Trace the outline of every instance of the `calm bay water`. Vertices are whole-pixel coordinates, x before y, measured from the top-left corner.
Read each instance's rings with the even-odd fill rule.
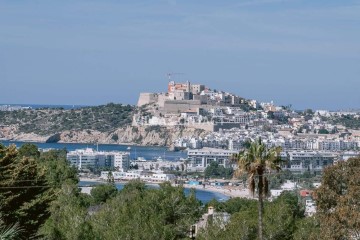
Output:
[[[174,152],[170,151],[165,147],[159,147],[137,146],[122,145],[110,144],[99,144],[98,146],[93,144],[71,143],[38,143],[34,142],[33,144],[37,145],[41,149],[62,149],[66,148],[67,151],[72,151],[72,150],[88,148],[93,148],[94,150],[98,149],[100,151],[129,151],[131,159],[135,159],[138,157],[143,157],[147,160],[152,160],[160,157],[167,160],[177,160],[181,158],[187,158],[187,152]],[[0,141],[0,142],[6,146],[11,145],[9,144],[14,144],[18,147],[22,146],[26,142],[12,141]]]
[[[213,199],[215,199],[218,201],[226,201],[230,198],[229,197],[223,194],[215,192],[206,191],[200,190],[196,190],[195,195],[196,193],[196,198],[202,202],[204,204],[205,204]],[[85,186],[101,184],[103,183],[97,182],[85,181],[81,181],[79,184],[79,186]],[[124,188],[124,184],[122,183],[117,183],[115,184],[118,190],[122,190]],[[186,188],[185,187],[184,192],[186,196],[189,195],[190,191],[190,189]],[[150,188],[159,188],[159,186],[157,185],[146,185]]]

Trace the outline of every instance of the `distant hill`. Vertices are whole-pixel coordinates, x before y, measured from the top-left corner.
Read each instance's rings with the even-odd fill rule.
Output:
[[[115,130],[115,129],[127,126],[131,124],[135,107],[128,105],[110,103],[105,105],[86,107],[75,109],[51,108],[35,109],[26,109],[14,111],[0,111],[0,125],[6,126],[13,125],[17,126],[18,131],[24,133],[35,133],[39,135],[50,135],[69,130],[74,130],[78,131],[85,130],[95,130],[101,132],[110,132]]]

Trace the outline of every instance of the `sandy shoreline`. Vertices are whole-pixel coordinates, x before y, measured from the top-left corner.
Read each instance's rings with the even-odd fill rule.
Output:
[[[233,198],[237,197],[244,198],[252,198],[249,193],[248,189],[244,189],[240,187],[228,186],[223,187],[207,185],[206,185],[204,189],[203,185],[195,185],[183,184],[184,189],[185,188],[192,189],[192,188],[197,190],[206,191],[217,193],[220,193],[229,197]],[[98,178],[88,178],[80,177],[80,181],[85,181],[94,182],[105,183],[107,182]],[[90,193],[91,188],[89,187],[83,187],[83,192]],[[129,181],[117,181],[114,183],[121,183],[125,184]],[[146,184],[152,184],[156,185],[159,183],[150,182],[146,182]],[[172,185],[176,186],[175,184]]]
[[[238,187],[227,186],[225,187],[221,187],[206,185],[205,188],[201,185],[193,186],[195,185],[184,184],[183,186],[186,188],[193,188],[199,190],[213,192],[220,193],[224,195],[228,196],[232,198],[238,197],[243,198],[252,198],[249,194],[248,189],[242,189]]]

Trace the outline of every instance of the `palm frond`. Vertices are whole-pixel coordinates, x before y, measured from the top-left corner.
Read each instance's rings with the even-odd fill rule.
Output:
[[[15,224],[10,226],[1,226],[2,224],[0,226],[0,239],[3,240],[7,240],[16,239],[21,231],[22,231],[18,223]]]
[[[272,170],[279,171],[281,170],[281,166],[284,161],[280,158],[281,147],[269,148],[261,141],[261,138],[260,138],[254,142],[245,150],[233,155],[232,161],[237,163],[238,168],[235,172],[234,176],[238,177],[246,173],[250,175],[248,180],[250,193],[254,196],[255,190],[255,177],[264,176],[264,178],[260,181],[258,183],[259,194],[265,197],[269,196],[269,185],[268,178],[263,174],[270,173]]]

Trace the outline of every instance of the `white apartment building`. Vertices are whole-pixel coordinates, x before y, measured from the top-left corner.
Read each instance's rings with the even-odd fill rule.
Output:
[[[129,168],[130,164],[130,156],[129,152],[125,152],[115,151],[110,152],[96,151],[90,148],[84,149],[78,149],[67,153],[67,159],[71,164],[75,166],[79,169],[88,168],[105,167],[105,166],[118,168],[117,169],[125,172]]]
[[[326,166],[331,165],[337,160],[338,156],[336,153],[332,152],[310,151],[288,151],[287,153],[283,152],[281,156],[282,156],[283,160],[286,160],[287,162],[283,168],[283,169],[287,169],[293,172],[302,173],[308,171],[312,173],[317,172],[321,172]]]
[[[207,166],[209,166],[212,161],[216,161],[219,165],[221,165],[225,167],[231,167],[230,158],[231,158],[233,154],[238,153],[238,151],[220,149],[210,148],[205,148],[201,149],[198,149],[188,150],[188,158],[189,162],[187,165],[187,169],[191,171],[197,171],[201,172],[205,170]]]
[[[71,164],[75,166],[79,169],[90,167],[95,167],[104,163],[103,159],[100,160],[96,155],[94,150],[90,148],[85,148],[87,149],[78,149],[74,151],[70,151],[67,155],[67,159]]]
[[[334,140],[330,139],[325,139],[323,140],[319,140],[318,143],[318,149],[321,150],[337,151],[344,150],[353,150],[357,148],[358,146],[358,142],[354,141],[335,139]]]
[[[127,152],[109,152],[108,157],[110,160],[112,164],[111,166],[114,166],[116,169],[125,171],[129,169],[130,163],[130,154]]]
[[[244,148],[243,145],[245,141],[243,140],[239,140],[241,139],[236,140],[230,139],[229,142],[228,146],[229,150],[238,151],[239,151]]]
[[[137,179],[149,182],[161,182],[174,180],[177,177],[173,174],[155,173],[146,171],[136,170],[138,171],[124,172],[120,172],[116,171],[112,172],[111,173],[115,181],[116,180],[133,180]],[[107,180],[109,175],[109,171],[102,171],[100,177],[102,179]]]

